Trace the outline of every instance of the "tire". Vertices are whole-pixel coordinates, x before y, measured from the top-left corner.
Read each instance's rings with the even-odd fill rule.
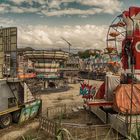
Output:
[[[12,115],[10,114],[6,114],[1,116],[0,117],[0,126],[1,128],[5,128],[9,126],[12,122]]]
[[[19,122],[20,114],[21,113],[19,109],[18,111],[13,112],[12,117],[12,119],[14,123],[18,123]]]

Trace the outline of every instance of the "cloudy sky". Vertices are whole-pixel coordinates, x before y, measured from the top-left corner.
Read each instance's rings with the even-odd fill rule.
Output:
[[[140,0],[0,0],[0,26],[5,27],[14,26],[18,27],[18,47],[31,47],[44,49],[51,48],[63,48],[67,49],[68,47],[67,43],[61,39],[62,37],[69,41],[72,45],[73,52],[75,49],[103,48],[107,47],[105,41],[108,27],[113,19],[115,17],[123,11],[127,9],[131,6],[140,6]]]

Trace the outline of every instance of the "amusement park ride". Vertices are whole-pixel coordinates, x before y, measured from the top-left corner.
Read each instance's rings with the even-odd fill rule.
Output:
[[[62,89],[66,88],[67,84],[67,80],[63,75],[63,73],[61,73],[60,68],[64,66],[65,61],[68,59],[69,55],[67,52],[56,50],[52,50],[48,51],[44,50],[36,50],[32,51],[27,51],[23,53],[24,57],[28,59],[28,60],[32,62],[32,65],[30,71],[34,72],[36,75],[36,82],[34,79],[34,83],[39,83],[40,80],[40,85],[42,90],[49,90],[47,91],[55,90]]]
[[[105,123],[109,123],[115,129],[123,135],[128,136],[131,132],[135,131],[135,124],[140,122],[140,86],[139,82],[140,74],[140,60],[139,62],[140,56],[140,7],[130,7],[128,11],[124,11],[121,15],[117,16],[110,26],[108,31],[107,38],[107,49],[110,53],[110,57],[117,55],[121,57],[122,69],[121,75],[106,75],[105,81],[100,87],[96,94],[93,91],[93,87],[87,84],[81,84],[81,93],[85,101],[85,105]]]

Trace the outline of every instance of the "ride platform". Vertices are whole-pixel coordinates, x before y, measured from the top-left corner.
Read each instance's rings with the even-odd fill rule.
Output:
[[[107,101],[103,99],[95,99],[95,100],[87,102],[87,105],[90,106],[98,106],[96,107],[100,106],[98,107],[103,106],[112,106],[113,104],[113,102],[111,101]]]
[[[93,104],[89,106],[88,106],[90,111],[96,115],[102,122],[106,124],[110,124],[112,128],[122,135],[122,136],[127,137],[130,133],[131,132],[131,133],[135,132],[136,128],[136,125],[139,124],[140,124],[140,115],[131,115],[131,116],[127,114],[120,114],[114,111],[113,110],[111,106],[106,106],[102,107],[95,103],[96,104]],[[131,124],[130,121],[130,117],[131,119]],[[131,130],[130,129],[131,126]]]

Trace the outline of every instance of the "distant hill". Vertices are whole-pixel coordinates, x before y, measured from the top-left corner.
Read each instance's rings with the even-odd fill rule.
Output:
[[[17,51],[20,52],[26,51],[30,51],[34,50],[34,49],[30,47],[25,47],[27,48],[17,48]]]

